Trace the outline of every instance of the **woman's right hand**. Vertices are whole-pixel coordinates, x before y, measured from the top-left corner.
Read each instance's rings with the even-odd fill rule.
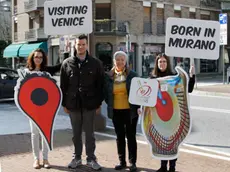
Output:
[[[70,112],[66,107],[62,107],[64,108],[64,112],[67,114],[70,114]]]
[[[137,111],[138,115],[142,115],[142,108],[138,108]]]

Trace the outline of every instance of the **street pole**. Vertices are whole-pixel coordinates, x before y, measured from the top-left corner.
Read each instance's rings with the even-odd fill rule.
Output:
[[[130,46],[130,37],[129,32],[126,36],[126,49],[128,58],[129,60],[129,55],[130,51],[129,53],[131,47]]]
[[[225,52],[225,48],[224,47],[226,46],[222,45],[222,52],[223,66],[223,84],[225,84],[225,60],[224,56]]]
[[[228,41],[227,38],[227,34],[228,36],[227,30],[228,18],[227,13],[223,13],[222,9],[221,12],[219,15],[220,31],[220,45],[222,45],[222,57],[223,63],[222,61],[223,73],[223,84],[225,84],[225,77],[224,79],[225,75],[225,44],[226,46]]]

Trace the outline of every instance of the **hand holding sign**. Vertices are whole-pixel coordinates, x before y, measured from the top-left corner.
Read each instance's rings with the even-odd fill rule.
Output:
[[[142,78],[134,77],[131,82],[131,84],[129,96],[129,102],[132,104],[146,106],[154,107],[156,104],[157,95],[158,89],[158,83],[156,79],[146,79]]]
[[[62,93],[60,89],[56,84],[56,82],[48,73],[44,72],[34,72],[23,74],[19,69],[19,78],[15,87],[15,92],[14,99],[17,106],[22,112],[25,115],[34,122],[34,124],[38,127],[47,143],[50,150],[52,150],[53,144],[53,125],[55,117],[60,107],[62,99]]]

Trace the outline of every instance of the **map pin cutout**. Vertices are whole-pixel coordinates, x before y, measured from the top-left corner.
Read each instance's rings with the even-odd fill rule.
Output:
[[[56,116],[60,108],[62,100],[62,94],[61,90],[57,84],[56,85],[56,80],[52,78],[50,74],[46,72],[30,72],[24,73],[20,70],[18,70],[19,76],[15,90],[14,99],[17,106],[22,112],[25,115],[37,126],[51,151],[53,148],[53,124]]]

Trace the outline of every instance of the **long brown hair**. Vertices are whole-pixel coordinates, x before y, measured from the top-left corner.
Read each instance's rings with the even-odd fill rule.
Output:
[[[39,52],[42,53],[42,58],[43,60],[40,66],[40,70],[42,71],[45,70],[45,69],[47,65],[47,58],[46,54],[43,49],[37,48],[39,49],[36,49],[28,56],[27,63],[26,67],[31,71],[33,71],[36,67],[34,61],[34,56],[35,52]]]
[[[163,77],[164,74],[164,76],[171,75],[173,74],[171,67],[170,61],[168,56],[163,53],[162,53],[158,55],[157,55],[155,63],[154,68],[151,74],[154,76],[159,77]],[[165,72],[163,72],[159,69],[158,64],[158,62],[161,57],[165,58],[167,63],[167,66]]]

